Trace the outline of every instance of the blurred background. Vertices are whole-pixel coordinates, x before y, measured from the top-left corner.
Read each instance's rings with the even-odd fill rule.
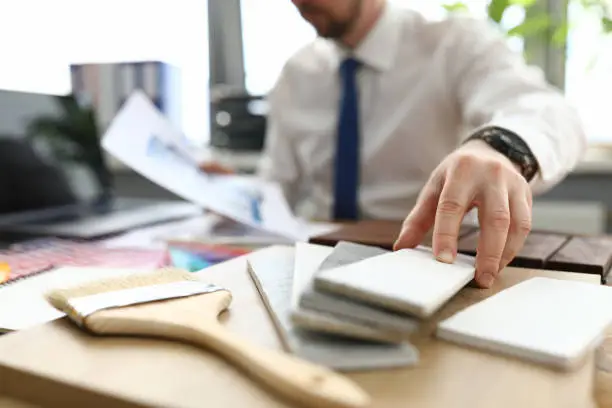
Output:
[[[0,4],[0,34],[3,57],[0,66],[0,134],[6,137],[31,137],[77,171],[71,171],[82,195],[95,196],[92,185],[104,189],[106,166],[95,166],[95,160],[108,161],[116,195],[168,199],[170,194],[108,158],[94,158],[95,154],[76,155],[60,139],[69,138],[85,146],[98,139],[131,90],[142,89],[184,133],[186,139],[196,147],[207,148],[221,161],[248,173],[253,171],[265,139],[265,96],[273,85],[284,63],[294,52],[315,37],[313,29],[303,21],[289,0],[22,0]],[[434,19],[443,18],[450,13],[465,13],[487,20],[505,35],[511,48],[542,69],[550,82],[564,91],[571,102],[577,106],[586,124],[590,146],[587,157],[569,177],[557,187],[536,200],[534,227],[590,234],[612,231],[612,125],[612,0],[465,0],[461,2],[433,0],[390,0],[417,10]]]

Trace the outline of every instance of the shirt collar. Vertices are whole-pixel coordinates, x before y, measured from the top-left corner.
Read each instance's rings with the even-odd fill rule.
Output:
[[[362,63],[379,71],[385,71],[392,67],[396,54],[400,36],[401,24],[396,12],[393,8],[389,1],[386,1],[380,16],[375,24],[367,35],[357,47],[352,52],[338,43],[336,45],[339,51],[339,62],[343,59],[349,56],[353,56]]]

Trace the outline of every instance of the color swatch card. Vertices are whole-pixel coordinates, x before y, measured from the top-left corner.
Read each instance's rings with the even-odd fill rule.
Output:
[[[151,269],[113,268],[74,267],[62,267],[36,275],[7,286],[0,288],[0,328],[0,332],[25,329],[43,323],[51,321],[64,316],[64,314],[53,307],[45,300],[44,296],[46,292],[52,289],[72,286],[108,277],[113,277],[136,273],[147,272]]]
[[[324,291],[365,303],[401,313],[405,313],[420,318],[428,318],[475,277],[474,257],[459,255],[453,264],[448,264],[437,261],[430,248],[420,247],[413,249],[405,249],[373,257],[347,265],[321,271],[314,277],[315,290]]]
[[[99,244],[84,242],[77,242],[59,239],[38,239],[13,245],[9,250],[0,252],[0,265],[4,265],[8,271],[0,284],[9,284],[55,268],[68,266],[81,267],[131,268],[149,268],[153,269],[167,265],[169,261],[167,251],[163,249],[123,248],[108,248]]]
[[[437,334],[442,339],[520,358],[533,362],[554,366],[563,369],[571,369],[580,365],[588,353],[597,346],[607,328],[612,322],[612,287],[603,286],[581,282],[538,277],[518,284],[466,309],[439,323]]]

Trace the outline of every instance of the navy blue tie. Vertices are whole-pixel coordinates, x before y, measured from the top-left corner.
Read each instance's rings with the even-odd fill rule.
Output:
[[[356,220],[359,216],[358,201],[359,179],[359,154],[360,150],[359,123],[359,110],[357,80],[356,76],[360,63],[352,57],[342,61],[340,68],[341,85],[341,92],[335,160],[334,191],[334,208],[333,215],[335,220]]]

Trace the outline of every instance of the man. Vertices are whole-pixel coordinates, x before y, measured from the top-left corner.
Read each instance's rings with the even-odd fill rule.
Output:
[[[433,227],[433,252],[440,261],[453,262],[457,252],[458,230],[466,212],[477,206],[481,231],[476,260],[476,282],[487,288],[522,247],[531,226],[532,192],[544,191],[557,183],[576,165],[586,145],[578,117],[561,96],[546,84],[540,73],[529,68],[487,24],[462,17],[439,22],[426,21],[419,14],[383,0],[293,0],[294,5],[320,36],[293,56],[285,66],[269,98],[268,133],[261,175],[282,184],[289,202],[309,217],[341,219],[372,218],[402,218],[409,212],[394,248],[416,247]]]

